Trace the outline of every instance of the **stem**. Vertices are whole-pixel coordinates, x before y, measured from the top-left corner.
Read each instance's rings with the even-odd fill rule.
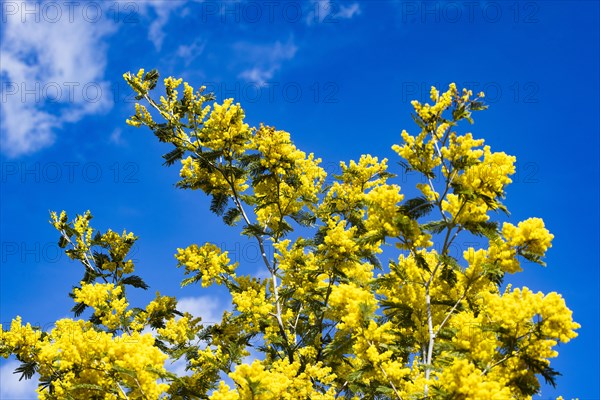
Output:
[[[134,378],[135,381],[141,393],[144,398],[148,398],[147,397],[144,392],[138,379],[136,378]]]
[[[286,345],[288,342],[288,340],[281,314],[281,306],[278,292],[277,277],[275,269],[271,270],[271,276],[273,288],[273,294],[275,298],[276,310],[276,318],[279,324],[280,330],[286,341]],[[290,360],[290,362],[293,362],[293,356]]]
[[[337,394],[336,394],[334,398],[337,399],[341,394],[345,387],[347,386],[348,382],[349,381],[345,381],[344,383]]]
[[[322,311],[318,323],[318,331],[320,336],[320,340],[319,347],[316,358],[317,362],[320,361],[323,353],[323,344],[324,340],[323,333],[323,324],[325,317],[325,311],[327,308],[329,297],[332,291],[333,282],[335,277],[329,276],[329,281],[327,291],[324,299]]]
[[[396,388],[394,384],[388,376],[383,367],[383,366],[380,365],[380,368],[386,379],[387,379],[395,393],[399,400],[402,400],[402,398]]]
[[[236,191],[234,186],[230,181],[230,185],[232,188],[233,193],[232,197],[236,206],[241,213],[243,218],[247,225],[252,225],[239,199]],[[265,250],[263,238],[259,235],[255,233],[255,237],[259,245],[260,250],[263,261],[270,272],[273,270],[266,254],[266,250]]]
[[[434,336],[438,336],[437,335],[445,324],[456,309],[458,306],[466,296],[468,290],[468,286],[464,292],[461,296],[456,302],[446,316],[439,326],[434,335]]]
[[[84,260],[79,260],[83,262],[84,267],[91,271],[94,275],[101,275],[101,276],[105,283],[108,283],[107,279],[99,273],[90,259],[88,258],[87,251],[83,253]],[[74,249],[76,248],[75,244],[74,244],[64,230],[60,230],[61,234]]]
[[[498,361],[493,364],[488,366],[481,372],[481,376],[482,376],[488,373],[494,367],[503,363],[513,356],[512,354],[507,354],[507,355]]]
[[[437,331],[434,331],[433,324],[433,319],[431,307],[431,297],[430,288],[437,271],[442,264],[440,259],[433,270],[429,279],[425,285],[425,295],[429,340],[427,348],[427,355],[425,359],[425,376],[426,380],[429,380],[431,373],[431,368],[433,355],[433,351],[435,344],[435,339],[441,328],[461,301],[463,297],[456,303],[448,315],[447,315]],[[451,234],[454,227],[454,218],[453,218],[446,230],[446,234],[444,240],[441,254],[446,255],[450,245],[456,237],[461,228],[459,227],[452,238],[450,239]],[[446,188],[438,203],[439,208],[443,218],[446,222],[446,218],[441,207],[441,201],[448,189],[449,185],[446,182]],[[427,399],[429,388],[428,383],[426,383],[424,389],[424,394]],[[462,210],[462,206],[457,214]]]
[[[380,369],[382,372],[385,378],[387,379],[395,393],[398,398],[398,399],[402,400],[402,398],[399,393],[397,389],[392,381],[387,374],[385,370],[381,364],[379,364]],[[370,346],[375,346],[373,342],[370,341],[368,342]]]
[[[433,325],[431,309],[431,301],[429,283],[426,288],[426,299],[427,315],[427,319],[429,335],[429,341],[427,351],[427,356],[425,360],[426,366],[425,373],[425,377],[428,382],[430,377],[432,360],[433,352],[435,337],[435,333],[433,330]],[[428,396],[428,383],[426,382],[424,389],[424,395],[426,399]]]
[[[294,331],[295,333],[297,329],[297,325],[299,321],[299,318],[303,309],[303,304],[301,304],[296,316],[295,321],[293,325],[290,322],[290,327],[295,330]]]
[[[268,270],[270,271],[273,288],[273,294],[275,299],[276,311],[276,319],[279,326],[279,329],[286,344],[288,356],[290,363],[293,363],[293,353],[289,346],[289,340],[287,335],[282,317],[282,309],[278,291],[277,276],[276,274],[277,270],[275,259],[273,260],[273,264],[270,263],[267,256],[262,236],[255,234],[254,235],[257,240],[263,260]],[[236,206],[242,215],[247,225],[251,225],[251,223],[240,200],[235,187],[234,182],[230,181],[221,170],[217,168],[223,175],[228,182],[232,190],[232,197]]]
[[[278,323],[281,334],[285,341],[289,358],[291,364],[293,361],[293,353],[289,346],[289,342],[282,316],[282,309],[278,291],[277,276],[277,271],[275,259],[271,265],[267,256],[262,235],[254,233],[254,236],[258,242],[262,258],[268,270],[270,271],[276,308],[276,319]],[[235,186],[235,180],[231,178],[220,168],[212,162],[203,157],[201,150],[197,149],[192,151],[199,157],[208,162],[211,167],[220,172],[229,185],[232,191],[231,197],[235,203],[236,207],[240,212],[245,222],[249,226],[252,224],[241,202]],[[143,96],[149,103],[153,107],[157,110],[163,118],[170,122],[173,116],[163,111],[157,103],[147,94]],[[175,128],[183,134],[186,134],[180,126],[174,124]],[[192,148],[196,147],[188,138],[187,142]],[[229,166],[232,166],[232,161],[229,159]],[[183,143],[187,141],[180,138]],[[183,139],[188,135],[182,135]],[[280,203],[278,205],[281,214]]]
[[[129,399],[128,397],[119,383],[117,382],[116,384],[122,395],[123,395],[125,399]]]

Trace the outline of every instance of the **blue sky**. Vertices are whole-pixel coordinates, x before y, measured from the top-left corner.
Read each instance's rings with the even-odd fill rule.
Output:
[[[58,251],[56,233],[48,223],[48,210],[66,210],[72,215],[91,209],[97,229],[131,230],[140,237],[134,253],[139,272],[152,287],[148,293],[134,293],[134,301],[143,302],[157,290],[183,299],[184,308],[215,320],[227,303],[220,293],[195,287],[178,288],[183,273],[175,268],[174,251],[192,243],[217,242],[249,271],[260,272],[256,247],[209,213],[206,198],[200,193],[175,190],[178,169],[161,167],[161,155],[167,151],[147,130],[131,128],[123,123],[133,110],[133,99],[121,76],[125,71],[158,68],[163,76],[180,76],[195,86],[205,84],[221,99],[234,96],[245,107],[249,124],[266,123],[291,132],[298,147],[322,158],[327,172],[337,173],[339,160],[357,159],[363,152],[397,160],[390,146],[400,142],[400,130],[416,131],[410,116],[412,99],[426,99],[430,86],[450,83],[486,91],[489,110],[475,115],[475,125],[468,128],[497,150],[517,156],[517,175],[507,192],[512,223],[534,216],[543,218],[555,237],[545,268],[527,263],[523,273],[507,278],[509,282],[545,292],[561,292],[582,328],[577,339],[559,348],[560,357],[552,362],[562,374],[556,390],[544,386],[541,398],[570,397],[599,400],[599,131],[599,5],[593,1],[544,1],[498,2],[472,1],[422,2],[413,1],[207,2],[160,1],[130,2],[33,3],[2,1],[0,58],[1,94],[1,218],[0,321],[5,324],[17,315],[45,327],[68,314],[71,304],[66,292],[81,278],[81,268]],[[2,361],[0,399],[31,399],[31,384],[14,383],[14,361]],[[413,193],[414,175],[397,178],[406,193]],[[458,242],[460,252],[469,244]]]

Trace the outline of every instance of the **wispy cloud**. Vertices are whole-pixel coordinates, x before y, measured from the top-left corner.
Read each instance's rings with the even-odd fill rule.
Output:
[[[333,23],[337,22],[341,19],[350,19],[355,16],[360,15],[362,11],[359,3],[355,2],[350,4],[341,4],[340,2],[328,0],[311,0],[309,11],[307,12],[305,21],[308,26],[312,25],[316,23]]]
[[[184,297],[178,300],[177,309],[182,312],[187,312],[196,317],[201,317],[203,325],[208,325],[216,323],[221,321],[223,312],[226,308],[221,301],[214,297],[204,296],[200,296],[198,297]]]
[[[122,129],[120,128],[115,128],[112,132],[109,138],[109,141],[114,144],[118,146],[124,145],[126,143],[125,142],[122,136]]]
[[[135,3],[141,7],[140,11],[144,14],[148,14],[150,9],[153,9],[155,15],[148,29],[148,37],[154,45],[156,50],[160,51],[166,35],[164,28],[168,23],[172,13],[187,3],[183,0],[145,0]]]
[[[340,6],[340,9],[338,13],[337,12],[337,17],[344,19],[350,19],[354,17],[356,15],[360,15],[361,13],[361,9],[359,3],[353,3],[349,5],[344,5]]]
[[[239,75],[239,77],[258,84],[263,85],[267,81],[273,78],[274,74],[281,68],[284,61],[293,59],[298,49],[291,39],[286,43],[282,43],[278,41],[273,44],[258,44],[246,42],[239,42],[234,45],[234,49],[237,59],[242,60],[246,67]]]
[[[200,40],[196,40],[188,45],[180,45],[176,51],[176,55],[184,60],[185,65],[187,66],[196,58],[202,54],[206,45],[206,41]]]
[[[21,363],[13,359],[8,361],[2,363],[4,364],[0,368],[0,399],[17,399],[24,400],[35,399],[38,397],[36,392],[38,379],[39,378],[36,373],[32,379],[19,381],[20,374],[13,374],[14,371]]]
[[[2,151],[12,157],[33,152],[52,144],[55,139],[55,130],[67,123],[77,122],[85,116],[107,111],[112,105],[109,83],[103,80],[106,63],[106,46],[103,39],[115,31],[116,27],[107,20],[99,20],[92,22],[83,18],[81,13],[66,14],[57,20],[30,17],[24,18],[18,13],[2,15],[6,23],[2,29],[3,38],[0,50],[2,85],[0,89],[2,108],[0,115],[2,119],[1,135]],[[32,3],[27,3],[31,9],[35,9]]]
[[[192,316],[201,318],[201,323],[205,326],[214,324],[220,322],[222,318],[222,314],[227,308],[222,301],[215,297],[205,296],[199,296],[197,297],[185,297],[178,299],[177,306],[177,310],[181,312],[189,312]],[[190,375],[192,371],[186,371],[187,363],[184,356],[176,360],[170,359],[166,362],[165,367],[167,370],[179,376]],[[156,330],[147,327],[141,332],[144,334],[149,333],[154,337],[158,336]],[[207,344],[203,343],[200,348]],[[174,317],[178,319],[181,317]]]

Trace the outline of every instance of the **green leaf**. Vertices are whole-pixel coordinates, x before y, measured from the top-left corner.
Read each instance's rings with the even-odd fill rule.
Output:
[[[400,207],[400,211],[404,214],[415,220],[428,214],[433,208],[434,204],[425,197],[421,196],[407,200]]]
[[[110,260],[107,254],[102,253],[94,250],[93,252],[93,256],[94,262],[99,269],[103,269],[104,264],[109,262]],[[102,247],[108,247],[106,245]]]
[[[542,266],[546,266],[546,262],[542,261],[542,257],[540,255],[529,252],[523,249],[518,249],[518,254],[527,260],[538,264]]]
[[[466,119],[472,124],[473,124],[473,120],[471,117],[471,113],[467,110],[465,106],[464,105],[460,107],[453,110],[452,114],[454,121],[458,121],[462,119]]]
[[[251,225],[247,225],[243,228],[241,233],[247,236],[252,236],[250,237],[257,236],[262,236],[266,234],[264,230],[260,225],[256,224],[249,224]]]
[[[449,223],[445,221],[441,220],[437,221],[433,221],[423,224],[422,227],[423,230],[434,234],[437,234],[441,233],[445,229],[449,227]]]
[[[448,283],[449,285],[454,286],[457,282],[457,275],[455,270],[445,265],[442,269],[441,272],[440,276],[442,280]]]
[[[194,283],[199,282],[202,278],[203,277],[199,274],[195,275],[195,276],[183,279],[181,283],[181,287],[184,287]]]
[[[411,317],[413,313],[413,309],[410,305],[395,301],[383,300],[381,303],[386,315],[390,319],[394,319],[396,324],[400,327],[414,327],[414,322]]]
[[[499,285],[503,282],[504,273],[498,263],[486,263],[482,265],[483,271],[485,276],[492,282],[497,283],[495,284]]]
[[[451,307],[455,305],[456,301],[455,300],[447,299],[431,299],[431,304],[434,305],[443,305]]]
[[[86,304],[82,303],[78,303],[74,306],[73,306],[71,310],[76,318],[80,316],[88,306]]]
[[[149,287],[143,280],[142,278],[136,275],[131,275],[121,280],[121,284],[122,283],[126,285],[130,285],[136,288],[141,288],[145,290],[147,290]]]
[[[59,239],[58,244],[59,247],[64,249],[68,244],[68,240],[63,236],[62,235]]]
[[[479,222],[466,222],[463,226],[465,229],[477,236],[484,237],[493,240],[499,237],[499,226],[498,222],[492,221],[481,221]]]
[[[420,268],[425,270],[429,272],[431,272],[431,271],[427,262],[424,257],[421,253],[416,253],[414,257],[417,265]]]
[[[410,165],[408,162],[401,160],[396,163],[401,166],[404,171],[404,173],[408,173],[414,170]]]
[[[221,217],[224,213],[229,200],[228,194],[220,193],[213,193],[211,201],[210,210]]]
[[[411,116],[415,123],[424,131],[428,130],[425,123],[417,114],[411,113]]]
[[[184,154],[185,154],[185,150],[179,147],[176,147],[176,148],[169,152],[163,155],[162,158],[166,161],[162,164],[166,166],[170,166],[172,165],[177,161],[181,160]]]
[[[488,106],[483,103],[484,102],[476,101],[471,101],[470,104],[470,109],[473,111],[479,111],[483,110],[488,109]]]
[[[527,369],[533,373],[541,375],[544,379],[546,383],[556,388],[556,377],[562,375],[547,364],[547,360],[535,358],[526,354],[521,353],[519,359],[525,363]],[[510,383],[518,387],[524,395],[531,396],[539,392],[539,385],[537,380],[533,381],[526,375],[520,375],[512,379]]]
[[[391,397],[389,398],[395,397],[395,392],[391,387],[383,386],[379,386],[376,388],[376,392]]]
[[[356,240],[357,244],[362,245],[366,244],[371,245],[381,241],[381,242],[385,240],[385,236],[382,232],[376,231],[371,231]]]
[[[113,371],[130,376],[134,378],[137,378],[137,375],[135,371],[133,370],[118,366],[119,365],[113,364],[111,367]]]
[[[466,156],[461,156],[452,160],[451,159],[451,164],[454,169],[457,170],[463,170],[471,166],[476,165],[480,163],[479,161],[475,161],[470,158]],[[453,186],[454,189],[455,187],[455,194],[457,189],[456,188],[458,185]]]
[[[260,166],[260,163],[261,155],[257,153],[253,153],[251,154],[246,154],[240,157],[239,160],[239,167],[244,170],[246,170],[251,166],[256,167]]]
[[[155,126],[153,130],[154,134],[158,138],[160,142],[171,142],[173,139],[174,135],[173,131],[173,127],[169,124],[165,123],[160,123]]]
[[[375,254],[371,253],[367,253],[365,256],[365,259],[371,263],[375,268],[381,270],[383,267],[379,259]]]
[[[70,387],[68,391],[74,391],[80,389],[90,390],[105,391],[105,389],[98,385],[94,384],[80,383],[82,384],[77,384]]]
[[[65,225],[64,228],[64,230],[66,234],[69,238],[75,235],[76,233],[75,229],[69,225]]]
[[[149,91],[155,88],[157,84],[159,78],[159,74],[157,70],[156,69],[152,69],[152,70],[146,73],[143,78],[143,81],[150,81]]]
[[[337,358],[344,355],[349,353],[353,343],[352,337],[349,335],[336,335],[335,339],[326,345],[323,351],[323,355],[327,358],[331,357],[333,358]]]
[[[83,281],[88,284],[94,281],[98,277],[103,275],[101,275],[97,274],[95,271],[91,270],[88,268],[86,268],[82,280]]]
[[[302,211],[300,211],[296,213],[289,216],[293,219],[293,220],[302,226],[309,227],[313,226],[316,222],[316,217],[312,214],[308,212]]]
[[[16,374],[20,373],[21,375],[19,379],[20,382],[23,378],[24,379],[28,380],[32,378],[36,371],[37,364],[33,361],[29,362],[24,362],[18,367],[17,367],[13,373]]]
[[[459,270],[460,266],[458,260],[451,256],[446,253],[447,254],[439,254],[437,258],[444,266],[447,266],[455,270]]]
[[[239,209],[235,207],[231,207],[233,208],[228,209],[223,216],[223,220],[226,225],[231,226],[235,226],[240,220],[242,215]]]

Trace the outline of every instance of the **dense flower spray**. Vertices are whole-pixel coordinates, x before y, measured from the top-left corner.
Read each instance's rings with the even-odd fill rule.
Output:
[[[512,224],[497,221],[498,212],[508,212],[502,201],[515,169],[515,157],[493,150],[471,133],[459,133],[463,120],[473,123],[472,112],[484,110],[483,96],[451,84],[445,93],[431,88],[431,103],[412,102],[418,133],[402,132],[402,143],[392,146],[405,168],[422,174],[418,197],[408,197],[388,170],[388,160],[364,154],[358,161],[340,162],[341,171],[327,186],[321,160],[296,148],[288,132],[266,125],[248,126],[243,108],[228,98],[219,104],[203,87],[196,91],[189,85],[173,77],[164,80],[165,95],[156,100],[150,96],[158,83],[158,72],[141,70],[136,74],[124,74],[127,82],[148,106],[137,104],[129,125],[149,127],[159,139],[173,147],[164,157],[167,165],[180,164],[179,188],[200,190],[211,197],[211,210],[231,226],[242,225],[241,233],[258,243],[268,276],[250,276],[215,244],[194,244],[176,251],[177,266],[184,268],[183,286],[198,284],[197,290],[213,285],[225,286],[231,296],[231,311],[224,312],[220,322],[209,324],[177,309],[177,299],[159,294],[145,307],[131,307],[126,293],[130,287],[148,289],[127,254],[137,239],[132,233],[99,232],[91,228],[89,211],[69,221],[66,212],[51,214],[51,224],[60,232],[60,246],[84,267],[84,277],[72,291],[74,319],[61,319],[47,332],[25,323],[18,317],[0,333],[0,356],[14,356],[22,363],[18,370],[25,378],[40,374],[39,397],[43,399],[332,399],[531,399],[540,389],[540,378],[554,385],[557,372],[550,365],[558,344],[572,340],[578,327],[559,293],[546,294],[502,284],[506,275],[521,272],[525,260],[540,264],[554,237],[538,217]],[[457,255],[450,251],[458,236],[480,236],[482,244]],[[187,373],[178,376],[168,370],[169,362],[185,361]],[[385,245],[398,252],[394,259],[383,262]],[[88,321],[77,319],[90,308]]]

